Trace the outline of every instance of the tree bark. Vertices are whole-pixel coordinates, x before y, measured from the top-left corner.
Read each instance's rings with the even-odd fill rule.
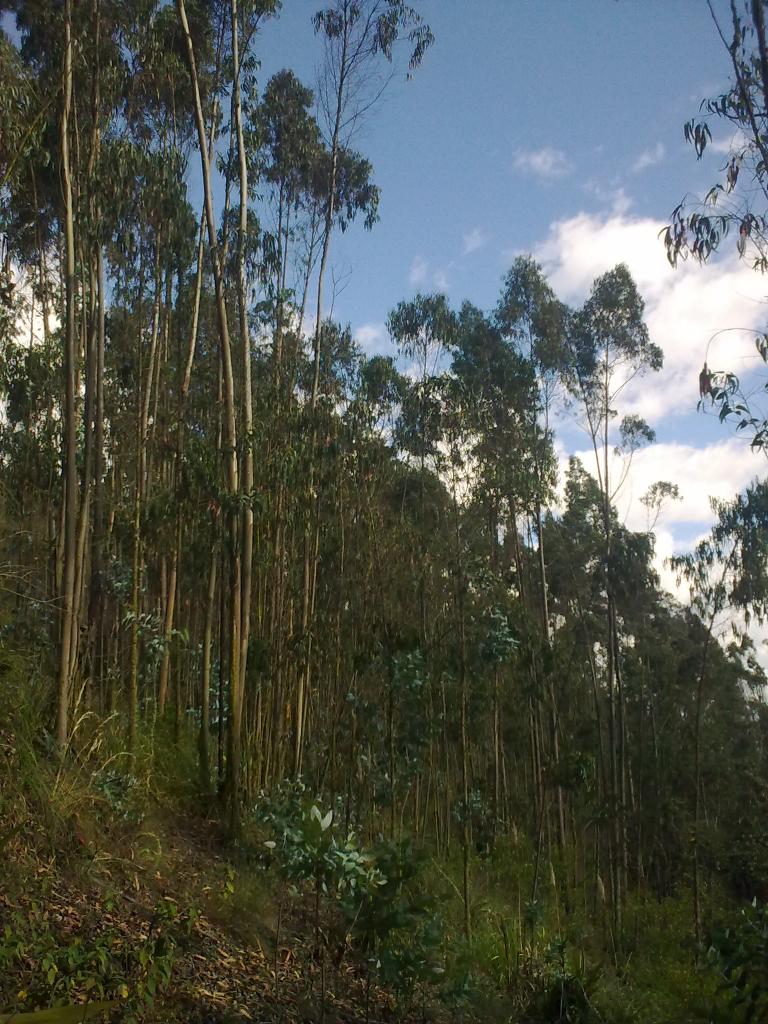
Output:
[[[210,166],[196,61],[184,0],[177,0],[177,8],[186,46],[186,52],[191,81],[203,181],[204,198],[208,237],[214,280],[215,299],[222,361],[225,403],[225,459],[230,506],[228,511],[230,559],[230,618],[229,711],[227,786],[230,832],[235,836],[240,829],[239,787],[241,723],[240,670],[241,577],[239,523],[240,517],[237,507],[239,483],[235,392],[230,340],[222,267],[215,223]]]
[[[69,126],[73,92],[71,0],[65,0],[64,13],[63,104],[60,125],[60,136],[65,225],[65,303],[64,374],[65,378],[63,439],[63,527],[64,543],[61,599],[62,613],[60,635],[58,675],[58,701],[56,731],[57,745],[63,755],[68,739],[72,676],[71,653],[74,612],[78,498],[76,457],[77,453],[77,434],[75,392],[76,361],[75,248],[72,183],[69,142]]]

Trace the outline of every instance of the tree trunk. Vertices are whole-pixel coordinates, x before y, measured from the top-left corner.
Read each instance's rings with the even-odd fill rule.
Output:
[[[237,139],[240,191],[237,265],[237,295],[243,366],[243,426],[245,450],[242,483],[245,497],[241,523],[242,561],[240,648],[238,699],[238,721],[242,722],[248,649],[251,623],[251,604],[254,520],[252,503],[254,482],[252,383],[252,361],[248,319],[245,265],[245,248],[248,226],[248,176],[241,108],[239,34],[237,0],[231,0],[233,72],[232,106]]]
[[[62,612],[60,635],[58,677],[58,699],[56,732],[57,744],[62,755],[68,742],[69,716],[72,677],[71,652],[74,613],[78,499],[77,488],[77,433],[75,395],[76,362],[75,253],[73,202],[69,142],[69,124],[73,92],[71,0],[65,0],[64,13],[63,104],[60,126],[60,137],[65,217],[65,297],[64,374],[65,380],[63,438],[63,529],[64,541],[61,601]]]
[[[239,523],[240,517],[237,507],[239,484],[235,393],[230,341],[222,268],[214,214],[210,164],[195,56],[184,0],[177,0],[177,7],[186,45],[186,52],[192,87],[202,173],[207,227],[214,281],[215,298],[223,372],[225,403],[225,457],[228,489],[231,506],[228,512],[230,559],[230,657],[229,674],[230,682],[227,780],[230,832],[235,836],[240,830],[239,790],[241,711],[239,659],[240,655],[241,583]]]

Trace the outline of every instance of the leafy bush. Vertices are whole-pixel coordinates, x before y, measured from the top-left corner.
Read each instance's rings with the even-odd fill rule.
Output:
[[[296,893],[307,887],[313,893],[316,943],[336,948],[339,960],[350,946],[362,958],[369,983],[372,976],[398,992],[408,1006],[419,984],[437,982],[444,973],[441,961],[443,928],[423,885],[424,857],[408,842],[383,842],[369,850],[360,846],[355,830],[343,830],[337,825],[333,809],[324,810],[308,798],[301,783],[286,783],[269,799],[263,798],[256,810],[256,819],[269,827],[272,837],[263,843],[275,868]]]
[[[594,1024],[601,1019],[593,1003],[601,972],[599,968],[588,969],[572,964],[567,956],[565,939],[556,939],[550,943],[541,956],[531,956],[521,962],[516,981],[525,995],[520,1024]]]
[[[716,1013],[713,1018],[714,1024],[736,1024],[768,1020],[768,907],[758,906],[755,900],[750,907],[742,909],[736,924],[716,930],[712,935],[709,953],[709,962],[721,977],[721,990],[727,1000],[727,1009]]]
[[[104,798],[113,814],[127,822],[139,824],[143,818],[144,811],[139,794],[139,780],[133,773],[119,771],[113,768],[105,768],[94,773],[92,777],[92,785],[95,792]]]
[[[256,818],[269,827],[273,837],[265,841],[264,845],[270,852],[281,874],[292,884],[310,883],[317,894],[339,897],[348,892],[379,884],[381,879],[373,866],[373,857],[359,848],[355,833],[351,830],[342,836],[334,820],[334,809],[322,811],[316,803],[308,800],[301,784],[280,788],[275,799],[263,799],[256,809]]]
[[[19,1013],[51,1006],[62,1006],[82,1000],[118,1000],[122,1003],[121,1020],[126,1024],[152,1019],[157,994],[166,990],[170,982],[177,944],[185,932],[190,930],[195,918],[194,910],[182,915],[174,901],[164,898],[155,906],[149,932],[141,937],[131,936],[116,928],[88,927],[90,939],[86,944],[80,936],[71,936],[54,930],[49,912],[39,902],[12,912],[6,918],[0,938],[0,979],[13,988],[0,989],[0,995],[12,1004],[9,1009]]]
[[[378,873],[378,885],[367,888],[360,899],[346,899],[343,906],[355,943],[381,981],[399,993],[409,1003],[418,984],[435,984],[444,976],[443,955],[444,929],[424,884],[425,855],[414,848],[410,840],[383,842],[372,851],[373,864]]]

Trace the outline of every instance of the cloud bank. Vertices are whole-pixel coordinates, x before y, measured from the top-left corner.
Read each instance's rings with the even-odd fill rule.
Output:
[[[640,414],[654,425],[669,416],[694,412],[698,398],[698,375],[705,358],[712,369],[730,369],[741,376],[762,366],[755,348],[755,331],[763,329],[768,311],[765,281],[730,250],[704,267],[691,261],[670,267],[660,235],[666,225],[661,221],[616,212],[606,217],[582,213],[552,225],[548,235],[534,250],[558,296],[573,305],[583,302],[594,279],[621,262],[627,263],[645,303],[646,320],[652,340],[664,350],[664,369],[660,374],[635,382],[626,392],[623,412]]]
[[[660,235],[665,223],[616,210],[603,216],[582,213],[555,223],[534,251],[558,296],[573,306],[583,302],[594,279],[620,262],[626,262],[644,299],[650,337],[664,352],[664,370],[633,382],[623,394],[619,414],[637,413],[654,425],[674,426],[676,441],[653,444],[635,454],[626,482],[615,500],[620,519],[631,529],[642,530],[648,527],[647,512],[640,499],[654,482],[665,479],[678,485],[683,500],[667,505],[656,525],[656,568],[665,587],[684,601],[688,591],[679,587],[665,561],[670,555],[690,550],[714,523],[710,499],[730,500],[757,476],[765,475],[765,457],[752,452],[744,436],[731,436],[724,425],[721,438],[712,443],[700,442],[694,417],[690,425],[677,418],[695,413],[698,397],[698,373],[706,357],[711,368],[730,369],[741,376],[753,369],[768,375],[754,348],[754,331],[765,329],[768,311],[765,280],[728,249],[710,264],[682,263],[674,270],[668,263]],[[594,473],[594,453],[571,430],[559,444],[563,474],[569,453],[579,455],[587,470]],[[611,474],[616,483],[621,478],[622,460],[614,456]]]

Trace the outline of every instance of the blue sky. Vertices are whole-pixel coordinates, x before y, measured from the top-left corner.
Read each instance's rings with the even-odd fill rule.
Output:
[[[703,0],[578,0],[425,0],[421,5],[436,42],[412,80],[396,79],[355,144],[372,161],[382,193],[381,220],[370,234],[357,227],[334,239],[332,253],[337,275],[347,283],[335,300],[334,316],[350,324],[366,351],[392,351],[384,326],[388,310],[415,291],[445,291],[456,306],[465,298],[488,310],[496,303],[502,276],[518,252],[531,252],[542,261],[561,299],[577,305],[595,277],[620,261],[627,261],[645,298],[651,336],[666,351],[664,372],[628,392],[625,410],[643,413],[657,431],[658,443],[637,456],[618,506],[630,527],[643,528],[646,515],[638,499],[655,479],[678,480],[684,500],[667,511],[657,525],[658,566],[670,587],[673,579],[662,564],[665,555],[688,548],[711,524],[710,494],[727,499],[764,469],[764,462],[713,418],[696,413],[698,374],[710,336],[723,328],[763,326],[766,284],[729,250],[707,267],[669,268],[658,232],[685,193],[702,194],[715,181],[729,133],[715,134],[716,149],[699,164],[683,137],[683,123],[697,113],[700,100],[726,88],[729,62]],[[312,85],[321,49],[310,24],[317,0],[293,0],[261,34],[262,77],[287,64]],[[729,332],[710,343],[710,364],[744,373],[756,366],[752,335]],[[558,426],[562,457],[586,447],[576,424],[565,416]],[[727,3],[717,0],[714,7],[727,23]]]
[[[357,229],[333,246],[337,262],[345,262],[355,275],[337,310],[354,323],[384,317],[390,306],[411,289],[410,268],[425,265],[422,288],[446,283],[451,297],[468,297],[483,307],[494,303],[510,251],[533,248],[545,235],[550,223],[579,211],[600,212],[609,207],[623,186],[637,214],[664,217],[688,188],[706,180],[683,141],[682,122],[696,110],[696,96],[724,79],[725,58],[703,1],[643,2],[540,0],[428,0],[420,5],[437,39],[412,81],[395,80],[356,145],[371,159],[382,192],[381,221],[369,237]],[[318,0],[288,0],[280,17],[262,32],[263,78],[287,62],[311,85],[320,48],[310,23]]]

